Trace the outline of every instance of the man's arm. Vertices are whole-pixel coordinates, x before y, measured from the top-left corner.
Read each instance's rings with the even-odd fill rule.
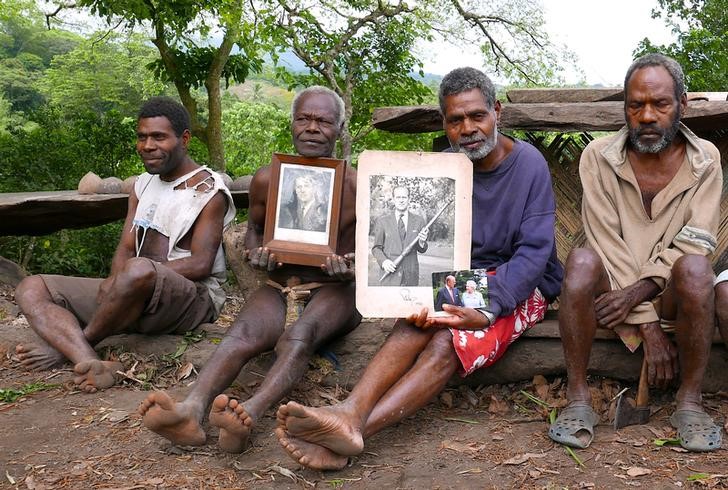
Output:
[[[270,166],[265,166],[256,171],[251,182],[249,194],[248,226],[244,241],[246,257],[252,267],[270,272],[283,265],[277,261],[275,254],[270,253],[268,249],[263,247],[264,229],[266,214],[267,198],[270,175]]]
[[[549,170],[543,157],[538,155],[539,160],[532,159],[528,162],[528,166],[533,172],[530,176],[531,182],[522,220],[518,227],[518,237],[514,253],[508,261],[497,267],[495,276],[488,276],[489,305],[487,310],[497,317],[512,312],[518,304],[528,299],[543,277],[554,247],[555,239],[554,231],[555,223],[555,203]]]
[[[133,188],[128,199],[128,209],[118,245],[114,254],[111,265],[110,277],[121,271],[128,260],[136,255],[136,235],[133,230],[133,221],[139,201]]]
[[[384,249],[386,238],[386,233],[384,221],[385,221],[385,216],[381,216],[375,223],[374,238],[374,244],[371,251],[380,266],[383,266],[384,261],[391,260],[385,253]]]

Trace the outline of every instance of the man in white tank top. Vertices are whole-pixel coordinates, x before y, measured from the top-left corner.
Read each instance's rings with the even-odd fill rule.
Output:
[[[16,346],[16,354],[28,369],[47,369],[68,360],[74,364],[75,382],[81,390],[91,393],[112,386],[122,365],[118,362],[101,360],[93,346],[108,336],[125,332],[158,333],[182,333],[217,318],[225,298],[219,283],[225,278],[225,263],[221,245],[223,228],[233,220],[236,211],[231,196],[218,174],[194,162],[186,152],[191,136],[189,115],[184,107],[170,98],[156,96],[143,105],[139,113],[136,147],[147,172],[139,177],[128,201],[128,210],[119,244],[113,258],[110,276],[104,279],[43,275],[29,276],[16,288],[16,298],[31,326],[41,339],[38,343]]]

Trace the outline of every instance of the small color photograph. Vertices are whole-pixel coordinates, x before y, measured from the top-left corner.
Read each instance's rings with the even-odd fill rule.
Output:
[[[483,308],[488,306],[488,274],[486,269],[466,269],[468,270],[436,272],[432,273],[432,291],[434,302],[434,311],[439,312],[443,311],[443,304],[476,308]]]

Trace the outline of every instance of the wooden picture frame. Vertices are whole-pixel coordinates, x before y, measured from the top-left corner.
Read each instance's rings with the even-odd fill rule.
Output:
[[[358,311],[365,317],[405,317],[426,307],[433,311],[432,272],[469,269],[470,263],[473,171],[472,162],[462,153],[442,153],[375,151],[367,150],[360,155],[357,168],[356,301]],[[407,217],[399,227],[396,199],[403,188],[407,188],[408,200],[406,207]],[[424,228],[428,228],[427,246],[417,245],[418,233]],[[385,273],[387,259],[397,266],[395,273]]]
[[[263,245],[276,255],[276,261],[284,263],[311,266],[320,266],[329,255],[336,253],[337,247],[344,174],[346,164],[345,160],[329,158],[311,158],[294,155],[274,153],[272,157],[270,178],[267,198]]]

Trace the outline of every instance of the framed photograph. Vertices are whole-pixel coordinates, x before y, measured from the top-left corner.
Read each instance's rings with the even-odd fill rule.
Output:
[[[267,199],[264,235],[263,244],[277,255],[278,261],[291,264],[318,266],[324,262],[326,257],[336,252],[337,247],[339,220],[345,164],[344,160],[328,158],[312,158],[274,153],[272,158],[270,180]]]
[[[464,154],[442,153],[366,151],[360,155],[357,172],[356,291],[357,307],[364,317],[403,317],[419,311],[424,306],[434,311],[432,273],[447,270],[461,270],[470,268],[472,179],[472,163]]]

